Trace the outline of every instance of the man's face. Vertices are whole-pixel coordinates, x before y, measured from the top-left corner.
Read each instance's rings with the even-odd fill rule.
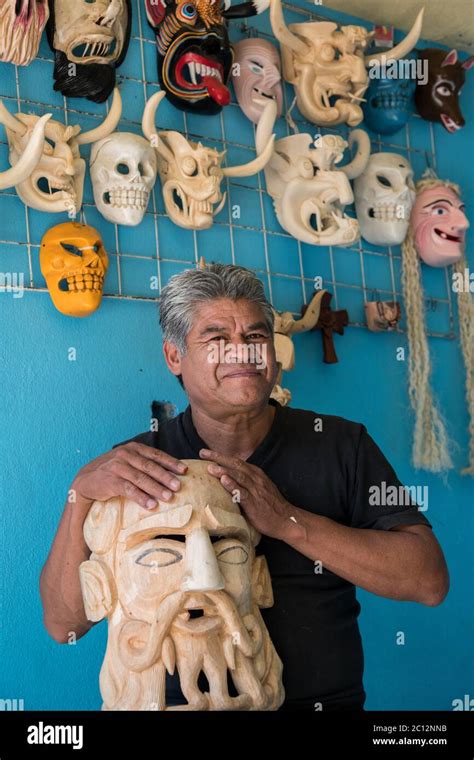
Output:
[[[212,405],[214,410],[232,408],[236,411],[259,406],[270,394],[276,379],[277,369],[272,333],[265,323],[264,317],[258,305],[245,300],[234,301],[227,299],[219,299],[197,305],[193,326],[187,337],[187,352],[182,357],[176,349],[173,353],[176,361],[171,367],[169,357],[171,343],[165,350],[170,368],[176,374],[181,374],[190,401],[205,407]]]

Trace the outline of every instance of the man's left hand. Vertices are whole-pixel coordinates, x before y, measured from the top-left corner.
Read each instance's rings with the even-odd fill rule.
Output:
[[[259,467],[249,464],[240,458],[227,456],[211,450],[201,449],[200,454],[201,458],[212,461],[208,467],[209,473],[218,478],[225,489],[234,496],[255,529],[261,533],[274,538],[282,538],[284,528],[294,511],[294,507],[282,496],[278,489]]]

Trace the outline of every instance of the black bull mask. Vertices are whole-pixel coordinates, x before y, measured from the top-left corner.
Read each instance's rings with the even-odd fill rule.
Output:
[[[201,114],[216,114],[230,101],[230,93],[227,86],[233,59],[233,55],[227,32],[227,19],[254,16],[269,7],[269,0],[253,0],[230,7],[230,0],[145,0],[148,21],[156,36],[158,56],[158,76],[160,85],[171,102],[180,109]]]
[[[465,125],[465,121],[461,111],[459,100],[460,91],[465,81],[466,73],[474,64],[474,55],[463,62],[458,61],[457,51],[453,50],[448,53],[440,49],[429,48],[418,51],[418,57],[422,60],[426,60],[428,65],[428,80],[426,84],[418,83],[415,93],[416,106],[420,115],[426,120],[441,123],[449,133],[454,133]]]

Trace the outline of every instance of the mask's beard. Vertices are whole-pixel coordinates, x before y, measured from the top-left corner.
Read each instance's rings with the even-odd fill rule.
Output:
[[[224,591],[197,594],[176,592],[167,596],[160,605],[158,619],[152,624],[139,621],[118,622],[114,631],[113,620],[109,627],[109,642],[101,676],[101,687],[105,709],[165,710],[166,706],[165,680],[166,670],[171,674],[176,670],[179,676],[181,689],[188,703],[180,709],[195,710],[250,710],[277,709],[282,699],[280,684],[281,665],[257,607],[251,613],[241,616],[231,597]],[[185,608],[195,599],[202,603],[201,614],[196,617]],[[200,690],[198,683],[202,671],[209,685],[208,693]],[[230,697],[228,687],[228,672],[239,696]]]
[[[38,3],[32,11],[32,18],[23,11],[18,15],[14,12],[14,8],[6,5],[4,10],[0,9],[0,60],[9,62],[19,65],[26,65],[37,55],[42,31],[47,19],[47,10],[45,5]]]

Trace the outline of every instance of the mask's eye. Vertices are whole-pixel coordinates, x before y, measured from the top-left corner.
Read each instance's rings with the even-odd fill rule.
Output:
[[[436,93],[441,96],[443,97],[447,97],[451,95],[453,93],[452,92],[449,87],[448,87],[444,85],[441,85],[436,88]]]
[[[251,60],[250,60],[248,64],[248,68],[254,73],[258,75],[262,75],[263,71],[263,66],[258,63],[258,62]]]
[[[384,187],[390,188],[391,186],[390,180],[382,175],[376,175],[378,182]]]
[[[248,553],[244,547],[240,545],[233,545],[222,549],[222,550],[217,553],[217,559],[221,562],[228,564],[238,565],[246,563],[248,558]]]
[[[142,553],[135,561],[136,564],[146,567],[165,567],[179,562],[183,559],[183,555],[179,551],[164,547],[162,548],[158,548],[150,549]]]
[[[328,62],[332,61],[336,56],[336,52],[334,47],[330,44],[323,44],[320,51],[320,55],[323,61]]]
[[[125,175],[129,174],[130,170],[127,164],[123,163],[119,163],[116,167],[116,171],[121,174]]]
[[[61,245],[63,249],[72,254],[78,256],[82,257],[82,251],[76,246],[72,244],[68,244],[61,242]]]
[[[444,208],[440,206],[433,208],[432,212],[431,213],[436,216],[437,215],[439,216],[444,215],[448,213],[447,209]]]
[[[198,171],[197,164],[196,160],[192,156],[188,156],[183,159],[182,166],[183,173],[189,176],[193,176],[197,175]]]
[[[193,3],[185,2],[176,8],[176,16],[181,20],[186,23],[195,23],[197,16],[197,12],[196,8]]]

